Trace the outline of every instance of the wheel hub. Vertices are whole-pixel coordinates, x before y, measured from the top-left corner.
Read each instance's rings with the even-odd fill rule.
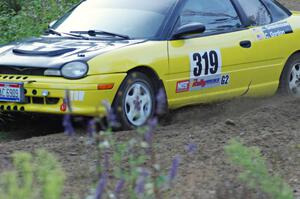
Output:
[[[140,126],[144,124],[147,121],[151,114],[152,104],[153,103],[151,97],[150,90],[147,85],[141,82],[137,82],[132,85],[128,90],[126,94],[125,101],[125,113],[127,118],[130,123],[136,126]]]
[[[139,97],[138,95],[134,101],[133,100],[134,105],[134,109],[137,111],[140,111],[141,109],[142,100],[139,99]]]
[[[298,96],[296,97],[300,97],[300,63],[296,64],[292,67],[292,69],[290,75],[289,87],[293,95]]]

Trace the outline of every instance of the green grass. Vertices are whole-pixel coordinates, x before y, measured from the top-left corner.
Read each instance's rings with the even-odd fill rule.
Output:
[[[239,176],[240,180],[245,183],[251,188],[258,188],[262,191],[270,195],[274,199],[294,199],[293,192],[291,188],[280,176],[276,175],[271,175],[268,169],[266,160],[261,153],[259,148],[255,147],[247,147],[238,141],[236,140],[231,140],[229,144],[225,147],[225,151],[234,166],[235,165],[243,170]]]
[[[44,150],[38,150],[36,153],[32,154],[25,152],[16,152],[12,155],[13,159],[13,167],[1,173],[0,174],[0,199],[57,199],[61,198],[64,186],[65,175],[63,170],[61,166],[56,157],[52,154]]]

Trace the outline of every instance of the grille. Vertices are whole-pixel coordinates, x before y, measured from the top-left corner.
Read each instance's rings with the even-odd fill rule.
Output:
[[[43,76],[44,76],[44,71],[47,69],[43,68],[38,68],[26,67],[22,67],[4,66],[0,66],[0,74],[2,74],[25,75]]]
[[[47,97],[35,97],[25,96],[25,102],[21,104],[33,104],[50,105],[55,105],[59,103],[60,99],[61,98]],[[7,104],[10,102],[0,102],[2,104]]]
[[[46,97],[32,97],[26,96],[25,99],[25,103],[23,104],[40,104],[51,105],[55,105],[59,103],[60,98]]]

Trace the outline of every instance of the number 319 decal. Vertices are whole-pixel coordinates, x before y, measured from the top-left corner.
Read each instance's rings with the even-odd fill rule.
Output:
[[[191,66],[190,73],[190,78],[193,79],[206,76],[220,74],[221,72],[222,63],[221,54],[219,49],[215,49],[213,50],[192,53],[191,52],[190,59]]]

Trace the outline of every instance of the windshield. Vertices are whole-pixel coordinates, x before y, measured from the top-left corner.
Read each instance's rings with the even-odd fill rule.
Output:
[[[131,38],[137,39],[154,38],[157,34],[162,26],[171,8],[174,4],[176,0],[87,0],[82,2],[79,6],[72,10],[55,23],[51,28],[52,28],[59,32],[70,33],[74,31],[87,31],[91,30],[111,32],[129,36]],[[103,37],[103,35],[97,35],[97,37]]]

